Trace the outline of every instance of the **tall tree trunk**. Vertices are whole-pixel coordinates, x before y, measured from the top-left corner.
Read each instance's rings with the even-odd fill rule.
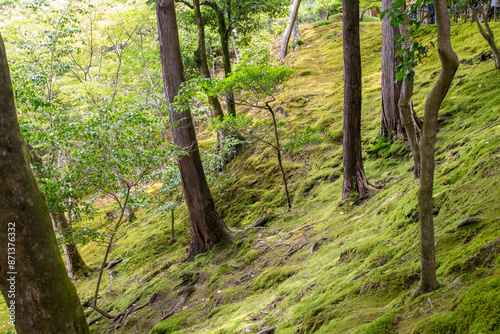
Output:
[[[63,251],[66,261],[66,267],[70,277],[74,277],[78,275],[87,276],[90,274],[89,268],[84,261],[79,252],[74,241],[72,239],[72,226],[68,220],[63,212],[58,213],[52,214],[56,225],[60,232],[60,235],[63,241],[62,247]]]
[[[343,46],[344,68],[344,85],[343,140],[343,168],[344,180],[342,194],[342,199],[345,200],[351,195],[352,191],[357,191],[361,199],[369,194],[369,188],[364,171],[362,159],[361,134],[361,111],[362,81],[359,29],[359,1],[343,0]]]
[[[382,21],[382,34],[383,38],[382,51],[382,79],[381,83],[382,99],[382,109],[381,134],[389,140],[404,138],[403,128],[399,114],[398,102],[401,90],[402,82],[395,82],[398,64],[402,61],[401,57],[396,57],[397,46],[394,37],[400,33],[399,27],[391,25],[391,19],[387,14]],[[396,0],[382,0],[382,10],[390,9],[392,3]]]
[[[180,86],[185,80],[182,62],[174,2],[174,0],[156,0],[156,7],[160,49],[166,98],[169,105],[169,113],[174,144],[187,151],[188,155],[181,156],[178,161],[185,197],[190,219],[191,231],[191,241],[186,259],[189,260],[198,254],[209,251],[217,243],[229,244],[231,240],[231,233],[215,210],[215,206],[207,183],[200,156],[194,127],[190,110],[186,105],[180,110],[174,104],[174,100]]]
[[[285,59],[287,55],[288,50],[288,46],[290,38],[296,19],[297,19],[299,7],[301,3],[301,0],[294,0],[292,6],[288,22],[288,24],[285,29],[280,49],[280,55],[281,59]]]
[[[415,122],[411,105],[411,100],[413,92],[414,82],[412,78],[411,82],[408,78],[409,71],[413,71],[412,76],[414,79],[414,69],[410,69],[405,75],[402,84],[399,100],[399,108],[400,116],[403,121],[403,125],[407,134],[414,161],[414,179],[420,178],[421,164],[419,145],[420,135],[420,127]],[[402,47],[405,48],[412,44],[412,38],[408,34],[410,27],[408,14],[405,14],[404,22],[400,26],[400,34],[406,37]],[[404,57],[409,57],[409,51],[404,51]]]
[[[14,97],[4,45],[0,35],[0,174],[2,178],[0,185],[0,252],[2,257],[0,267],[0,289],[8,305],[15,314],[15,326],[18,334],[37,334],[58,333],[79,334],[90,332],[77,293],[66,272],[51,224],[49,210],[43,195],[39,189],[30,167],[27,147],[21,135],[14,102]]]
[[[201,13],[200,4],[200,0],[193,0],[196,21],[198,29],[198,47],[196,52],[196,56],[199,69],[201,75],[205,78],[209,79],[211,78],[210,71],[208,65],[208,59],[206,51],[206,45],[205,28],[203,20]],[[215,118],[219,118],[223,119],[224,116],[220,102],[216,96],[208,96],[208,100],[213,110]]]
[[[416,297],[420,294],[429,292],[440,287],[436,277],[434,234],[433,217],[433,199],[434,157],[438,112],[443,101],[448,91],[459,64],[458,56],[453,51],[450,40],[450,24],[449,20],[446,0],[434,0],[438,37],[438,50],[441,62],[441,73],[436,83],[426,101],[425,107],[423,131],[420,145],[421,159],[422,165],[420,186],[418,197],[420,224],[421,258],[421,276],[420,283],[417,289],[413,292],[412,297]]]

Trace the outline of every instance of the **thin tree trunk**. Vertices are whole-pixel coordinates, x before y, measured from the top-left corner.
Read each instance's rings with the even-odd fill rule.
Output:
[[[362,94],[360,42],[359,33],[359,1],[343,0],[343,25],[344,89],[343,154],[343,168],[344,180],[342,194],[342,200],[347,199],[353,191],[357,191],[361,199],[369,194],[369,188],[364,171],[362,159],[361,134],[361,98]]]
[[[399,108],[400,116],[403,121],[403,125],[406,131],[409,143],[412,153],[414,161],[414,179],[420,178],[421,164],[419,145],[419,134],[420,128],[415,122],[411,105],[411,98],[413,93],[414,81],[409,81],[407,77],[408,73],[405,73],[405,77],[403,80],[399,100]],[[412,44],[411,36],[407,35],[410,27],[409,24],[409,18],[406,13],[404,21],[400,26],[401,34],[406,37],[403,47],[404,48]],[[409,57],[408,51],[405,51],[404,57]],[[410,70],[414,73],[414,69]]]
[[[448,91],[457,69],[459,65],[458,57],[453,51],[450,40],[450,25],[447,7],[446,0],[433,0],[434,4],[437,24],[438,38],[438,50],[441,62],[441,73],[436,83],[428,97],[425,106],[424,123],[422,137],[420,145],[421,159],[422,165],[420,186],[418,197],[420,222],[421,260],[421,277],[419,287],[412,293],[412,298],[424,293],[430,292],[440,286],[436,277],[435,249],[434,240],[433,211],[433,201],[434,159],[438,112],[443,101]]]
[[[61,237],[63,241],[62,247],[63,251],[66,261],[66,266],[68,273],[70,277],[74,277],[78,275],[87,276],[90,274],[90,270],[84,261],[79,252],[76,245],[72,239],[72,226],[68,220],[63,212],[54,213],[53,217],[56,225],[59,230]]]
[[[294,51],[298,49],[299,45],[298,47],[297,40],[300,38],[298,24],[298,20],[296,20],[292,31],[292,41],[294,45]]]
[[[292,6],[288,22],[288,24],[286,27],[284,32],[280,50],[280,57],[284,60],[287,55],[289,42],[292,31],[293,28],[298,15],[299,7],[301,3],[301,0],[294,0]]]
[[[236,41],[234,37],[235,36],[231,36],[231,40],[233,48],[235,55],[236,63],[239,63],[239,59],[238,50],[236,46]]]
[[[175,220],[174,213],[174,209],[171,209],[171,234],[172,238],[171,243],[175,243],[176,239],[175,238],[175,228],[174,230],[175,224],[174,226]]]
[[[286,200],[287,207],[287,211],[291,211],[291,203],[288,188],[285,171],[283,166],[282,164],[281,147],[279,139],[279,137],[277,129],[277,124],[275,115],[274,110],[270,107],[269,103],[266,103],[266,107],[270,112],[272,116],[274,131],[275,135],[276,147],[278,163],[282,178],[283,184],[284,184]]]
[[[215,9],[218,19],[218,30],[221,41],[221,46],[223,57],[223,66],[226,79],[228,77],[229,77],[232,72],[231,65],[229,47],[230,32],[226,24],[224,15],[222,11],[218,8],[211,7]],[[228,95],[227,105],[228,107],[228,114],[236,117],[236,109],[234,96],[234,92],[229,92]]]
[[[200,74],[205,78],[209,79],[211,78],[210,71],[208,65],[208,59],[206,51],[206,45],[205,28],[203,20],[201,15],[200,2],[199,0],[193,0],[196,21],[198,29],[198,48],[196,52],[196,56],[199,67]],[[208,96],[208,101],[212,108],[214,113],[214,117],[217,118],[223,119],[224,116],[220,102],[216,96]]]
[[[191,231],[191,241],[185,261],[192,259],[198,254],[209,251],[217,243],[231,244],[231,233],[215,210],[215,206],[207,183],[200,156],[194,127],[190,110],[187,106],[182,106],[182,111],[173,103],[180,86],[185,80],[182,62],[177,24],[175,11],[174,0],[156,0],[156,7],[160,49],[164,81],[164,88],[168,104],[174,144],[187,151],[189,155],[182,155],[178,161],[185,197],[190,219]]]
[[[404,134],[399,113],[398,102],[401,90],[402,82],[395,82],[398,64],[402,61],[401,57],[396,57],[397,46],[394,37],[400,33],[399,27],[391,25],[391,19],[387,14],[382,21],[382,34],[383,38],[382,51],[382,79],[381,83],[382,101],[381,134],[389,140],[398,139],[404,139]],[[395,0],[382,0],[382,10],[390,9]]]
[[[474,17],[476,18],[476,22],[479,30],[484,39],[487,41],[491,49],[495,63],[495,68],[500,69],[500,51],[495,42],[494,36],[493,32],[490,27],[487,19],[484,20],[484,24],[487,30],[487,33],[484,29],[479,19],[479,12],[474,8],[476,7],[472,6],[470,7]],[[482,12],[484,18],[486,17],[484,12]]]
[[[77,293],[66,272],[51,224],[49,210],[44,197],[38,187],[30,167],[27,147],[21,135],[14,102],[14,97],[4,45],[0,35],[0,157],[0,174],[2,178],[0,185],[0,252],[1,256],[0,289],[7,304],[15,314],[15,327],[18,334],[41,334],[54,333],[83,334],[90,332]]]

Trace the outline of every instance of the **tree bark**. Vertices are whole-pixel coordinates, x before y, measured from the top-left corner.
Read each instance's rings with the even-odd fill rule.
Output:
[[[62,247],[63,251],[66,261],[66,266],[68,273],[70,277],[74,277],[78,275],[87,276],[90,274],[90,270],[84,261],[79,252],[76,245],[72,239],[72,225],[71,225],[63,212],[53,214],[54,219],[56,227],[60,230],[60,234],[63,241]]]
[[[0,35],[0,174],[2,178],[0,185],[0,251],[2,255],[0,266],[0,288],[8,307],[15,305],[15,326],[18,334],[75,333],[90,333],[77,293],[66,272],[51,224],[49,210],[44,197],[38,187],[30,167],[27,147],[21,135],[14,102],[14,97],[4,45]],[[15,260],[8,259],[9,252]]]
[[[414,179],[420,178],[421,164],[419,145],[420,135],[420,127],[416,124],[411,105],[411,99],[413,92],[414,82],[407,79],[408,73],[407,71],[403,80],[399,100],[399,110],[400,116],[403,121],[403,125],[407,134],[414,161]],[[412,44],[412,37],[407,35],[410,28],[408,14],[405,14],[404,22],[400,26],[400,31],[402,35],[406,37],[403,46],[405,48]],[[409,57],[409,52],[405,50],[404,57]],[[414,68],[410,70],[414,72]]]
[[[301,0],[294,0],[292,6],[288,22],[288,24],[285,29],[280,49],[280,57],[284,60],[287,55],[288,50],[288,46],[290,38],[295,22],[297,18],[299,7],[301,3]]]
[[[291,39],[292,37],[292,42],[294,45],[294,51],[298,49],[299,45],[296,43],[297,39],[299,39],[300,38],[298,24],[298,20],[295,20],[295,22],[294,26],[292,30],[292,34]]]
[[[221,46],[223,57],[223,66],[226,79],[232,72],[230,58],[229,44],[230,36],[231,32],[226,23],[224,13],[216,3],[212,1],[204,3],[213,9],[217,17],[218,23],[218,31],[221,42]],[[233,91],[228,94],[227,106],[229,115],[236,116],[236,112],[235,101]]]
[[[433,215],[433,199],[434,157],[438,112],[443,101],[448,91],[459,64],[458,56],[453,51],[450,40],[450,25],[447,7],[446,0],[434,0],[438,36],[437,40],[438,44],[438,50],[441,62],[441,73],[436,83],[426,101],[425,107],[423,131],[420,145],[421,159],[422,164],[421,179],[418,197],[420,222],[421,260],[421,276],[420,283],[417,289],[413,292],[412,297],[416,297],[420,294],[429,292],[436,289],[440,286],[437,280],[436,275]]]
[[[393,40],[396,35],[400,34],[399,27],[391,25],[391,20],[387,14],[382,21],[382,34],[383,38],[382,49],[382,79],[381,83],[382,99],[382,109],[381,134],[389,140],[398,139],[404,139],[403,129],[399,113],[398,102],[401,90],[402,82],[395,82],[398,64],[402,61],[401,57],[396,57],[397,46],[395,41]],[[390,9],[392,3],[396,0],[382,0],[382,10]]]
[[[279,136],[277,128],[277,124],[274,110],[273,110],[269,104],[270,103],[266,103],[267,108],[271,114],[272,118],[276,144],[276,150],[277,154],[278,164],[281,174],[284,185],[286,199],[287,211],[291,211],[291,202],[289,194],[288,187],[285,170],[284,169],[282,162],[281,147],[279,139]]]
[[[211,78],[210,71],[208,65],[208,59],[206,51],[206,45],[205,28],[203,20],[201,13],[200,4],[200,0],[193,0],[196,21],[198,29],[198,47],[196,53],[196,57],[200,73],[203,77],[209,79]],[[224,116],[221,105],[217,97],[212,95],[208,96],[208,101],[212,108],[214,113],[214,117],[223,119]]]
[[[500,51],[495,43],[493,31],[491,29],[489,25],[486,13],[482,10],[482,14],[485,19],[483,20],[487,31],[487,33],[484,29],[480,20],[478,12],[473,5],[470,8],[476,20],[477,25],[480,32],[483,37],[488,43],[491,49],[493,56],[495,64],[495,69],[500,69]]]
[[[207,183],[200,156],[194,127],[190,110],[187,106],[178,107],[173,103],[180,86],[185,80],[182,62],[174,2],[174,0],[156,0],[156,7],[160,49],[164,81],[164,87],[169,109],[169,113],[174,144],[187,151],[189,155],[182,155],[178,161],[185,197],[190,219],[191,231],[191,241],[186,259],[189,260],[198,254],[209,251],[215,244],[222,243],[227,244],[231,243],[231,233],[215,210],[215,206]]]
[[[351,195],[352,191],[357,191],[361,199],[369,194],[369,188],[364,171],[362,159],[361,134],[361,111],[362,81],[359,29],[359,1],[343,0],[343,46],[344,68],[344,85],[343,140],[343,168],[344,180],[342,194],[342,200],[347,199]]]

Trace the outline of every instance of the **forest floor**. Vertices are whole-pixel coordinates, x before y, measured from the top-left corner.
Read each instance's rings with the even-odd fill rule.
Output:
[[[488,56],[489,49],[474,23],[452,25],[452,42],[461,64],[440,112],[434,190],[437,275],[443,287],[410,302],[410,296],[419,281],[419,228],[417,210],[418,181],[413,178],[411,152],[404,141],[385,142],[378,139],[381,113],[381,22],[362,22],[363,99],[362,126],[365,171],[370,182],[382,188],[369,201],[341,200],[342,180],[342,128],[343,82],[341,21],[324,24],[301,25],[302,46],[288,57],[286,62],[295,72],[277,102],[285,143],[293,139],[294,129],[309,125],[331,130],[326,142],[311,145],[300,152],[287,152],[284,157],[292,199],[292,211],[286,212],[284,193],[276,159],[271,150],[256,143],[248,144],[210,185],[218,210],[235,235],[234,244],[229,248],[218,247],[183,264],[189,242],[189,223],[184,203],[176,212],[176,243],[171,244],[170,213],[151,213],[146,210],[138,211],[136,220],[124,227],[124,233],[111,252],[111,261],[122,257],[111,283],[106,272],[97,305],[111,313],[121,313],[134,301],[120,321],[101,320],[91,326],[92,333],[251,333],[275,326],[278,333],[500,333],[500,123],[496,123],[500,118],[500,72]],[[413,103],[418,115],[422,118],[425,100],[439,74],[440,64],[436,49],[417,68]],[[94,242],[81,247],[81,253],[90,266],[99,266],[105,249]],[[90,278],[77,278],[75,282],[83,304],[92,298],[96,282],[96,273]],[[435,37],[435,27],[426,27],[420,36],[425,42]],[[481,221],[459,228],[458,224],[468,216],[477,217]],[[87,223],[93,226],[110,224],[102,209],[102,217]],[[265,227],[252,227],[257,219],[270,216]],[[202,148],[215,144],[215,137],[200,143]],[[499,23],[492,24],[495,34],[500,37]],[[248,110],[257,117],[266,117],[264,113]],[[94,312],[89,317],[89,321],[98,317]]]

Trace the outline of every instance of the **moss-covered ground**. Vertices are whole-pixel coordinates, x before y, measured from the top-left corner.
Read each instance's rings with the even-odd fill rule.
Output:
[[[248,144],[211,185],[218,210],[235,235],[234,245],[227,249],[218,247],[188,263],[182,263],[189,243],[189,223],[185,207],[176,210],[176,243],[170,244],[170,214],[152,214],[144,210],[137,212],[137,219],[125,227],[127,234],[116,242],[110,257],[125,259],[115,268],[119,273],[110,284],[105,274],[98,304],[111,313],[120,313],[135,297],[142,306],[156,292],[158,296],[153,303],[128,316],[121,324],[102,320],[91,326],[92,333],[244,333],[275,326],[278,333],[500,333],[500,123],[484,128],[500,118],[500,74],[491,59],[482,60],[481,54],[490,50],[474,25],[452,25],[452,43],[462,63],[441,109],[437,140],[435,180],[435,221],[437,274],[442,288],[409,301],[419,279],[419,228],[417,216],[418,180],[413,179],[411,154],[405,142],[395,142],[368,153],[377,142],[381,112],[381,22],[362,22],[363,99],[362,134],[365,171],[371,183],[384,186],[368,201],[359,204],[353,199],[341,203],[342,175],[342,127],[343,83],[341,22],[336,20],[322,25],[312,24],[301,26],[303,45],[287,58],[287,63],[295,72],[275,105],[282,107],[278,117],[284,122],[284,142],[294,126],[312,125],[328,128],[332,134],[325,143],[312,145],[299,152],[285,154],[284,161],[293,200],[291,212],[286,212],[283,186],[275,158],[271,151],[256,143]],[[418,115],[422,117],[425,100],[439,73],[439,58],[435,49],[417,69],[413,103]],[[99,266],[105,249],[94,242],[80,248],[88,265]],[[89,278],[78,278],[75,282],[82,301],[92,298],[96,274]],[[158,321],[177,305],[185,286],[197,286],[179,313],[157,325]],[[469,215],[480,218],[481,222],[457,229],[459,222]],[[435,33],[435,27],[426,27],[419,37],[428,42]],[[257,219],[273,215],[266,227],[250,228]],[[492,24],[495,34],[500,37],[500,24]]]

